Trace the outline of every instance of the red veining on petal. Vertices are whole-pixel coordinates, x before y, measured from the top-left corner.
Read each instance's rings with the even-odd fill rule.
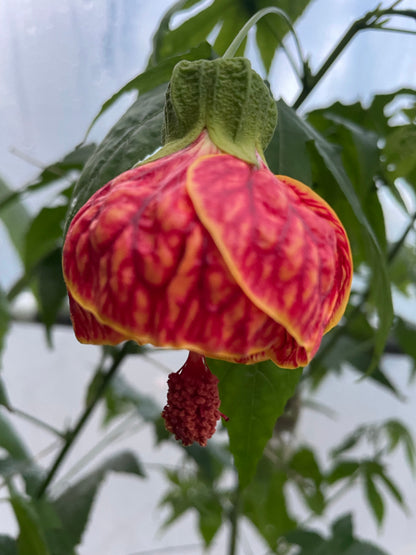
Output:
[[[292,346],[283,343],[281,348],[275,343],[271,349],[279,366],[285,358],[290,366],[293,359],[307,363],[318,348],[323,334],[340,314],[339,306],[344,306],[348,298],[351,279],[351,258],[347,237],[336,215],[318,195],[307,193],[307,186],[298,187],[296,181],[278,179],[265,167],[257,168],[229,155],[215,154],[202,157],[193,163],[188,173],[187,188],[198,216],[209,232],[234,278],[252,302],[271,318],[283,326],[289,335],[289,341],[294,338],[303,351],[295,354]]]
[[[219,411],[220,401],[218,391],[218,378],[211,373],[206,364],[204,356],[190,352],[187,360],[181,369],[177,372],[169,374],[167,403],[163,410],[162,415],[165,421],[166,429],[174,435],[176,439],[181,441],[184,446],[188,446],[197,441],[202,446],[206,446],[207,440],[215,433],[217,422],[222,415]]]
[[[252,362],[269,358],[269,350],[286,331],[255,305],[244,293],[234,279],[207,230],[201,224],[186,190],[187,173],[190,164],[200,152],[200,148],[193,147],[175,154],[127,172],[96,193],[78,213],[71,224],[64,246],[63,267],[68,289],[78,304],[120,335],[142,343],[193,350],[213,357],[242,362]]]
[[[104,345],[116,345],[127,339],[127,338],[122,335],[110,327],[100,323],[92,313],[84,310],[73,298],[69,293],[69,302],[71,318],[76,336],[81,343]]]

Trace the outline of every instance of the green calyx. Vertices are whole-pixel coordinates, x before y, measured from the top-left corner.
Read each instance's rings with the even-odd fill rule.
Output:
[[[188,146],[206,129],[212,141],[220,150],[253,164],[257,164],[256,152],[264,159],[263,152],[272,137],[277,121],[277,112],[276,105],[261,77],[253,71],[248,60],[240,57],[227,59],[221,58],[215,60],[181,61],[174,68],[166,97],[165,111],[164,146],[154,157],[163,156]]]

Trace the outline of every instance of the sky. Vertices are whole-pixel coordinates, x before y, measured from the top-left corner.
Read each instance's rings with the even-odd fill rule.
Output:
[[[59,0],[0,0],[0,176],[12,187],[19,187],[37,175],[39,169],[61,157],[81,141],[90,122],[106,99],[145,67],[150,50],[152,33],[165,10],[172,3],[165,0]],[[73,416],[82,399],[83,388],[89,376],[84,367],[91,369],[96,356],[96,349],[77,345],[69,329],[56,332],[57,348],[54,352],[48,351],[41,333],[29,326],[16,325],[9,337],[3,366],[13,399],[42,417],[51,410],[58,423]],[[305,108],[326,105],[339,98],[345,102],[368,101],[371,93],[392,91],[402,86],[416,87],[416,61],[413,37],[375,32],[364,32],[353,42],[307,102]],[[322,402],[331,405],[335,394],[339,399],[339,420],[329,423],[322,415],[308,414],[300,430],[301,438],[319,440],[325,448],[336,442],[338,435],[352,429],[360,421],[376,420],[388,414],[396,414],[409,422],[415,409],[415,400],[403,405],[384,392],[356,383],[354,374],[347,372],[343,379],[330,381],[319,395]],[[308,54],[312,68],[318,67],[351,21],[376,5],[378,1],[362,0],[314,0],[296,26],[304,51]],[[367,537],[381,538],[382,544],[395,555],[414,555],[416,549],[414,537],[415,515],[407,520],[395,506],[390,507],[386,527],[379,532],[369,519],[362,500],[356,496],[350,502],[357,510],[358,530]],[[122,519],[117,521],[125,536],[120,543],[109,533],[99,540],[93,531],[87,536],[81,555],[105,554],[105,546],[112,545],[108,555],[133,555],[133,546],[146,547],[156,533],[155,508],[148,515],[146,541],[123,527]],[[160,478],[132,490],[130,482],[118,477],[102,493],[92,527],[100,527],[112,518],[112,507],[122,504],[121,495],[134,491],[138,497],[162,490]],[[270,79],[273,92],[290,102],[296,97],[297,83],[283,56],[274,61]],[[0,285],[9,286],[19,274],[19,265],[0,226]],[[127,370],[131,378],[161,399],[164,395],[159,374],[146,367],[141,376],[130,366]],[[91,138],[99,140],[133,100],[128,96],[117,105],[115,110],[94,128]],[[150,438],[143,438],[137,443],[150,461],[156,462],[169,455],[152,452]],[[74,454],[74,460],[100,432],[97,418]],[[139,510],[146,512],[146,504],[138,505],[133,495],[126,503],[126,523]],[[35,435],[35,431],[23,426],[23,430],[34,449],[43,445],[45,438]],[[30,200],[27,207],[34,212],[50,199],[45,195],[37,195]],[[183,532],[193,525],[193,519],[187,519],[184,526],[167,538],[167,543],[179,541]],[[399,382],[405,387],[408,368],[404,364],[393,369]],[[400,462],[396,461],[396,470],[405,487],[409,478]],[[13,523],[0,506],[0,523]],[[414,0],[404,1],[401,7],[414,7]],[[416,507],[416,492],[411,499]],[[37,360],[30,367],[27,360]],[[381,47],[385,55],[378,56]],[[351,414],[352,403],[356,410]]]

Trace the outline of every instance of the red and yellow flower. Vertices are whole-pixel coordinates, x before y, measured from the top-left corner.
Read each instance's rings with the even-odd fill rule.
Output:
[[[77,338],[83,343],[114,344],[128,340],[176,349],[186,349],[204,356],[247,364],[271,358],[280,367],[291,368],[307,365],[318,349],[322,338],[342,317],[348,300],[352,275],[352,260],[347,235],[337,216],[324,200],[305,185],[289,177],[272,175],[263,158],[263,149],[271,137],[262,120],[274,112],[266,89],[264,100],[258,99],[258,90],[245,92],[239,101],[233,86],[228,86],[237,103],[247,105],[247,98],[253,100],[245,130],[238,110],[235,118],[218,105],[230,106],[225,100],[206,92],[192,123],[193,97],[183,100],[195,81],[193,64],[187,63],[171,82],[166,105],[166,147],[151,160],[118,176],[94,194],[73,218],[66,237],[63,253],[63,271],[69,295],[72,319]],[[168,423],[167,427],[187,444],[195,440],[205,444],[207,433],[177,432],[178,426]],[[204,62],[198,78],[210,82],[211,69],[216,62]],[[219,403],[216,397],[212,405],[217,420]],[[223,83],[215,71],[215,91]],[[203,419],[200,412],[186,419]],[[255,74],[250,70],[250,88]],[[265,86],[256,78],[256,87]],[[194,356],[190,362],[201,365]],[[181,374],[205,375],[186,371]]]

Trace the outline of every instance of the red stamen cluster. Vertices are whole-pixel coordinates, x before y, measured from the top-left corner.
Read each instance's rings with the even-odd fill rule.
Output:
[[[220,401],[217,384],[219,379],[211,373],[205,362],[205,357],[191,351],[184,365],[179,371],[170,374],[168,380],[168,386],[167,403],[162,413],[167,430],[175,435],[176,439],[181,441],[184,446],[188,446],[197,441],[201,446],[206,446],[207,440],[215,433],[217,422],[222,415],[219,411]]]

